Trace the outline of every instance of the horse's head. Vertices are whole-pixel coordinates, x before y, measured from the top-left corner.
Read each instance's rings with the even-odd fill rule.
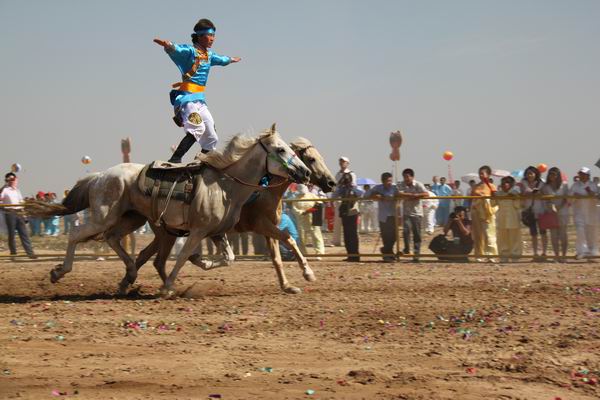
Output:
[[[291,147],[310,170],[311,171],[310,182],[318,186],[326,193],[328,193],[332,191],[335,185],[335,179],[334,177],[326,165],[323,158],[319,152],[308,139],[300,137],[290,144]]]
[[[264,135],[259,138],[260,143],[268,154],[267,159],[267,169],[269,173],[287,178],[298,183],[307,183],[311,174],[309,169],[296,154],[288,144],[283,141],[277,132],[275,124],[273,124],[270,130]]]

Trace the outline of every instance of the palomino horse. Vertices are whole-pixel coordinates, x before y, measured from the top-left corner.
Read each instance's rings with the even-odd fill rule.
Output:
[[[164,210],[160,223],[172,229],[189,231],[190,235],[182,249],[171,273],[164,281],[162,292],[168,294],[171,290],[179,271],[204,237],[222,235],[234,227],[238,220],[243,206],[255,190],[249,182],[257,182],[268,173],[301,182],[307,182],[311,172],[294,152],[278,135],[274,124],[270,131],[256,138],[236,136],[228,143],[223,153],[211,152],[203,158],[210,167],[203,170],[196,184],[194,198],[189,206],[179,201],[171,200],[167,208],[163,198],[160,205]],[[122,228],[120,219],[128,219],[130,224],[139,225],[145,218],[154,224],[158,223],[152,211],[151,198],[143,194],[138,187],[136,179],[145,165],[128,163],[118,165],[103,172],[89,176],[77,182],[61,205],[46,204],[31,202],[24,207],[27,214],[42,216],[70,214],[88,208],[91,216],[86,224],[78,226],[70,233],[65,262],[51,271],[51,281],[56,282],[72,269],[74,253],[77,244],[102,235],[111,247],[127,265],[126,280],[133,283],[137,276],[137,269],[134,262],[120,244]]]
[[[240,218],[234,229],[237,232],[253,232],[265,236],[269,249],[273,264],[277,274],[280,287],[285,293],[300,293],[300,289],[289,284],[284,272],[278,241],[282,242],[293,251],[307,281],[316,281],[315,276],[306,259],[291,236],[277,228],[281,217],[282,205],[281,200],[290,183],[289,181],[284,185],[271,186],[259,193],[258,197],[251,202],[243,206]],[[308,139],[299,138],[289,145],[311,171],[310,181],[321,188],[325,192],[330,192],[335,185],[335,179],[327,167],[321,155]],[[154,266],[164,280],[166,276],[165,271],[165,265],[175,239],[163,229],[153,228],[155,235],[154,240],[145,248],[141,251],[135,262],[138,269],[156,253],[158,253],[154,262]],[[190,258],[193,263],[207,269],[195,255]],[[120,292],[124,292],[129,284],[125,278],[120,285]]]

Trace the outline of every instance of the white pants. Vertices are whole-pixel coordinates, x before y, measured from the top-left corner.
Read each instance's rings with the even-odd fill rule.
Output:
[[[595,256],[599,255],[598,242],[597,235],[598,227],[597,225],[587,224],[577,221],[575,221],[576,235],[576,255],[581,256],[590,255]]]
[[[436,208],[427,208],[423,210],[425,211],[424,212],[425,232],[428,233],[433,233],[435,228],[436,220],[435,221]]]
[[[184,103],[180,112],[185,132],[192,134],[204,150],[214,150],[217,145],[218,138],[215,130],[213,117],[205,104],[199,101]]]
[[[360,221],[360,233],[371,232],[376,232],[378,229],[377,207],[374,203],[368,204],[370,203],[361,202],[359,204],[360,214],[361,212]]]

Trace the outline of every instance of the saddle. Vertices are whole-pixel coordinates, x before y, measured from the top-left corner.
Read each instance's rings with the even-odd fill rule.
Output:
[[[192,201],[199,176],[207,165],[199,161],[195,161],[188,164],[171,163],[163,161],[154,161],[144,167],[139,176],[137,181],[138,187],[143,194],[147,196],[151,196],[152,206],[152,214],[157,223],[161,223],[158,220],[162,215],[158,208],[160,198],[167,198],[167,208],[169,200],[174,199],[189,205]]]

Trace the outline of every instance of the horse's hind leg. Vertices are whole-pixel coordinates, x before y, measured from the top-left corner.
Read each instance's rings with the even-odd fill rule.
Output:
[[[74,227],[70,232],[68,242],[66,254],[62,264],[60,264],[50,271],[50,279],[52,283],[58,282],[65,274],[69,273],[72,269],[75,251],[77,244],[87,241],[102,233],[106,229],[104,225],[92,222],[87,224]]]
[[[106,241],[119,257],[126,264],[126,274],[119,286],[119,294],[125,294],[128,286],[134,283],[137,277],[137,270],[136,265],[130,255],[122,246],[122,238],[130,234],[143,225],[146,221],[145,217],[136,213],[131,212],[123,215],[117,224],[106,232],[105,233],[105,237]]]
[[[278,279],[281,290],[289,294],[297,294],[301,292],[301,289],[290,285],[285,274],[283,270],[283,265],[278,241],[269,237],[266,237],[267,244],[269,249],[273,265],[277,274]]]

